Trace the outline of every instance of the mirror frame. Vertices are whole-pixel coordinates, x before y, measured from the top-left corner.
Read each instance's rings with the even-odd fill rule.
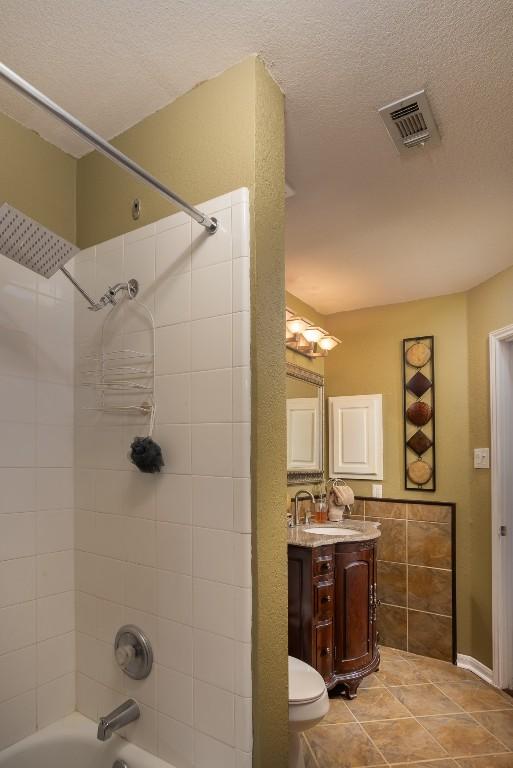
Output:
[[[324,449],[325,415],[324,408],[325,404],[324,385],[324,376],[289,362],[286,362],[286,375],[314,385],[318,388],[318,394],[321,416],[320,420],[319,439],[320,441],[319,452],[321,468],[319,471],[287,471],[287,485],[314,484],[324,481]]]

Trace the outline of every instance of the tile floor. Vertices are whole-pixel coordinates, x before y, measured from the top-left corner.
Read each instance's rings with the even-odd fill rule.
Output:
[[[368,677],[361,685],[356,699],[349,701],[343,698],[331,699],[330,712],[322,724],[306,733],[304,748],[306,768],[367,768],[392,765],[403,768],[513,768],[513,699],[506,694],[491,687],[469,672],[447,663],[383,647],[380,671]]]

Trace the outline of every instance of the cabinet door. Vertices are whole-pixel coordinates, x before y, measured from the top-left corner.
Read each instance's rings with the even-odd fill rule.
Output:
[[[343,673],[364,667],[372,661],[374,646],[374,623],[372,598],[374,587],[374,550],[370,548],[351,552],[337,551],[335,555],[335,645],[336,649],[335,664],[335,672]]]
[[[383,480],[382,395],[372,395],[329,397],[329,460],[331,477]]]
[[[318,625],[315,629],[316,663],[315,666],[318,672],[322,675],[325,680],[329,679],[333,671],[333,626],[331,621]]]

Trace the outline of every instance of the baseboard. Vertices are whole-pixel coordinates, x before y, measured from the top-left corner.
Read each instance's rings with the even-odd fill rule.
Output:
[[[493,671],[480,662],[476,659],[467,655],[459,654],[457,656],[457,665],[472,672],[489,684],[494,686],[493,675]]]

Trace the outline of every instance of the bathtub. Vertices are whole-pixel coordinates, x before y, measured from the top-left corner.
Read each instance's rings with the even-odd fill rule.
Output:
[[[77,713],[75,713],[37,732],[0,752],[0,768],[111,768],[116,759],[123,760],[129,768],[173,768],[169,764],[119,737],[115,734],[107,741],[102,743],[96,739],[97,724]]]

